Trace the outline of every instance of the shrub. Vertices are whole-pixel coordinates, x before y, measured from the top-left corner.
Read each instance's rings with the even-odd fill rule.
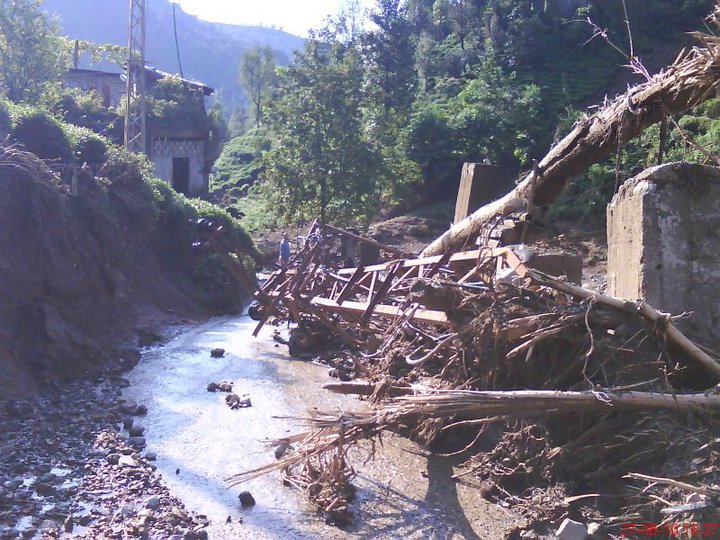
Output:
[[[66,133],[70,141],[74,158],[74,162],[78,165],[87,164],[93,166],[101,165],[106,162],[109,142],[89,129],[72,125],[66,125]]]
[[[0,101],[0,138],[3,138],[12,132],[12,121],[7,103],[3,101]]]
[[[73,162],[73,154],[71,145],[61,123],[46,112],[33,109],[28,109],[18,118],[11,136],[19,143],[23,145],[26,150],[35,154],[42,159],[67,164]]]

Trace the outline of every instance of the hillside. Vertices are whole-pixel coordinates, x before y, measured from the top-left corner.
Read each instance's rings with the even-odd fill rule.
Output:
[[[277,62],[282,65],[290,62],[293,50],[301,48],[303,40],[297,36],[275,29],[251,26],[243,26],[206,22],[184,12],[178,5],[176,10],[180,52],[184,75],[188,78],[198,80],[216,89],[228,111],[245,100],[238,82],[239,60],[244,50],[256,45],[273,47]],[[58,17],[63,34],[70,38],[90,40],[94,42],[127,45],[128,3],[115,0],[46,0],[44,4],[46,11]],[[147,20],[147,58],[149,63],[162,70],[174,73],[179,71],[175,47],[173,23],[173,6],[168,0],[159,0],[149,4]]]

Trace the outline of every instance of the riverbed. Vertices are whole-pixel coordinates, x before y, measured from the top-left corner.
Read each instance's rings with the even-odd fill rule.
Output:
[[[455,463],[448,458],[429,457],[423,449],[399,436],[387,436],[371,462],[363,465],[363,451],[356,453],[359,474],[354,483],[359,488],[354,506],[357,518],[351,528],[342,530],[326,524],[298,493],[282,485],[280,473],[273,473],[229,489],[225,481],[228,476],[274,461],[273,449],[267,442],[302,430],[301,422],[286,417],[303,417],[308,409],[356,409],[366,406],[361,400],[324,391],[321,384],[329,381],[328,368],[289,358],[286,347],[271,340],[271,328],[266,327],[257,339],[251,336],[256,323],[246,316],[216,318],[202,325],[180,329],[168,342],[144,351],[140,363],[127,375],[130,383],[124,395],[147,405],[149,411],[144,421],[147,450],[157,453],[157,466],[171,492],[191,511],[210,518],[209,538],[503,538],[517,521],[517,516],[482,499],[476,485],[450,480]],[[234,394],[249,396],[253,406],[234,410],[226,406],[224,393],[207,392],[209,382],[232,382]],[[238,493],[245,490],[252,492],[257,504],[249,509],[240,509]],[[227,351],[222,358],[212,358],[209,351],[218,347]]]

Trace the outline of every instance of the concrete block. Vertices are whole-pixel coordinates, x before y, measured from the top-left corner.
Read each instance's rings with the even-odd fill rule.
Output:
[[[454,223],[459,222],[479,208],[505,194],[513,185],[508,179],[508,175],[499,167],[480,163],[464,163],[462,171],[460,184],[455,209]]]
[[[674,314],[690,311],[696,312],[694,318],[685,324],[685,329],[715,339],[720,338],[720,225],[720,168],[682,163],[671,163],[650,168],[624,184],[607,208],[608,254],[608,292],[612,295],[632,300],[643,299],[657,309]]]

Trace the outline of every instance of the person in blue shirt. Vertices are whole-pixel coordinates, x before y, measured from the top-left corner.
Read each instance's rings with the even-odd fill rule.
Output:
[[[287,232],[282,232],[282,239],[280,243],[279,258],[279,262],[280,266],[284,267],[288,264],[291,252],[291,249]]]

